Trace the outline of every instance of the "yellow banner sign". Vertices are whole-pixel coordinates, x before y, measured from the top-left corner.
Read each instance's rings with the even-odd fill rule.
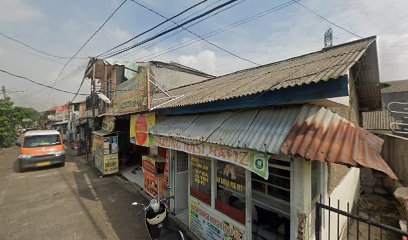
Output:
[[[147,69],[139,66],[138,72],[134,77],[117,86],[115,90],[115,94],[113,100],[113,108],[115,113],[130,113],[135,112],[146,111],[147,109],[148,96],[147,89],[148,80],[147,77]]]

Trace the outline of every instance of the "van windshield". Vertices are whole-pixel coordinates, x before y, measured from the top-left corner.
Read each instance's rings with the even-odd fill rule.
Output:
[[[32,148],[37,147],[50,146],[59,145],[61,144],[60,137],[59,135],[39,135],[37,136],[28,136],[24,138],[24,142],[23,147],[26,148]]]

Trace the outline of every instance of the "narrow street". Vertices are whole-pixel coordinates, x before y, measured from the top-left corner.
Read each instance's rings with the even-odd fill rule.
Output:
[[[12,147],[4,150],[0,155],[0,180],[1,184],[0,193],[0,239],[64,239],[68,240],[85,239],[149,239],[141,216],[134,216],[141,210],[129,205],[134,201],[144,201],[142,196],[129,184],[125,184],[113,177],[100,178],[82,157],[73,157],[68,154],[65,166],[34,170],[19,173],[16,162],[18,147]]]

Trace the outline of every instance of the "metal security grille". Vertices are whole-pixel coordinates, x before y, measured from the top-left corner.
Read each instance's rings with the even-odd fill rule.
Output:
[[[187,171],[188,169],[188,154],[184,152],[177,151],[177,172]]]

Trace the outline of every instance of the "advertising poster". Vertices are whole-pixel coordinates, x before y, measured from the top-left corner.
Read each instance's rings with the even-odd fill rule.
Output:
[[[110,174],[117,173],[118,171],[118,155],[116,154],[112,154],[108,155],[105,155],[104,158],[104,169],[103,174]]]
[[[154,145],[165,148],[168,148],[185,152],[192,154],[201,156],[205,156],[238,165],[266,179],[269,177],[268,167],[268,163],[269,155],[266,153],[257,152],[257,151],[249,149],[237,148],[226,146],[214,144],[204,142],[199,144],[189,144],[185,142],[177,141],[176,139],[172,138],[158,136],[154,136]]]
[[[155,126],[156,122],[155,115],[154,113],[148,113],[146,114],[139,114],[133,115],[131,116],[130,129],[130,142],[134,144],[142,146],[149,147],[153,144],[154,139],[153,138],[149,136],[149,131],[151,127]]]
[[[155,198],[156,197],[157,197],[158,192],[162,197],[163,193],[163,179],[162,175],[157,176],[150,172],[146,171],[144,171],[144,190],[150,195]]]
[[[109,132],[113,132],[115,128],[115,117],[113,116],[105,116],[102,123],[102,129],[107,131]]]
[[[111,146],[111,151],[112,155],[114,153],[118,153],[118,138],[117,136],[113,136],[110,138]]]
[[[120,84],[116,87],[115,92],[113,99],[113,109],[115,113],[127,113],[145,111],[147,110],[148,95],[147,92],[147,69],[139,66],[138,72],[133,78],[126,81]]]
[[[105,154],[109,154],[110,152],[110,142],[109,137],[104,137],[103,140],[103,153]]]
[[[170,165],[169,158],[169,151],[170,150],[166,149],[166,159],[164,173],[164,186],[168,187],[170,186],[169,179],[169,163]]]
[[[190,200],[190,229],[199,239],[206,240],[241,240],[245,239],[245,232],[244,227],[240,227],[235,225],[218,215],[211,211],[206,207],[201,204],[192,197]]]

